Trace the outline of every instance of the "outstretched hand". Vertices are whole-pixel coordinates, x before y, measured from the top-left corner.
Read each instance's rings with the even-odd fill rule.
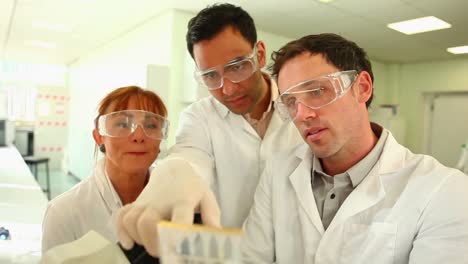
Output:
[[[189,162],[180,158],[169,158],[160,162],[151,174],[148,184],[135,202],[126,205],[119,210],[117,217],[117,236],[122,246],[126,249],[131,249],[135,243],[143,245],[149,254],[153,256],[159,256],[159,238],[157,230],[157,226],[158,222],[163,220],[176,222],[182,224],[193,224],[194,212],[199,210],[202,218],[203,224],[215,227],[220,227],[220,211],[214,195],[210,189],[207,182],[199,175]]]

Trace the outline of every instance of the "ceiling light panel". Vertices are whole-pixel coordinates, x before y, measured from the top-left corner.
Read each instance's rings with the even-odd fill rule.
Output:
[[[463,46],[447,48],[447,51],[454,54],[463,54],[468,53],[468,45],[464,46]]]
[[[438,30],[450,28],[451,26],[450,24],[440,19],[433,16],[425,17],[414,19],[393,23],[386,25],[390,28],[405,34],[409,35],[426,32]]]

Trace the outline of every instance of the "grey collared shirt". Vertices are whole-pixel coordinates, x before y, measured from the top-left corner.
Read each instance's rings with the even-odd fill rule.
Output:
[[[345,172],[334,176],[331,176],[323,172],[320,161],[314,156],[311,177],[312,188],[317,206],[324,228],[327,229],[340,207],[349,195],[362,181],[371,170],[377,162],[383,150],[384,144],[388,136],[388,131],[384,130],[379,126],[372,124],[373,131],[379,138],[377,143],[367,156]]]

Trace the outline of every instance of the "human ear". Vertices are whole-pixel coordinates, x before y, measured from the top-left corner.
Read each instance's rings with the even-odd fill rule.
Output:
[[[256,45],[257,47],[257,56],[259,68],[263,68],[266,64],[266,49],[265,45],[263,41],[258,41]]]
[[[103,144],[103,140],[102,137],[97,130],[98,129],[94,129],[92,133],[96,144],[99,146]]]
[[[366,71],[362,71],[358,76],[356,80],[356,84],[357,88],[355,91],[356,98],[357,98],[359,103],[365,103],[371,98],[373,91],[373,83],[370,74]]]

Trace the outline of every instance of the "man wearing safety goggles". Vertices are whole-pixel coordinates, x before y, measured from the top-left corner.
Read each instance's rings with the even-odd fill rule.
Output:
[[[253,20],[242,8],[228,4],[219,4],[205,8],[190,20],[186,37],[188,50],[196,63],[195,77],[201,88],[210,92],[211,96],[194,103],[182,112],[176,138],[176,143],[169,151],[168,159],[177,157],[189,164],[195,173],[179,173],[172,169],[169,177],[186,178],[185,182],[190,182],[191,177],[202,177],[210,186],[218,202],[221,213],[221,225],[229,227],[240,227],[247,216],[252,203],[255,190],[266,160],[274,153],[282,151],[301,142],[301,138],[293,124],[282,120],[273,102],[278,96],[278,88],[269,75],[260,70],[265,66],[267,53],[264,42],[257,40],[257,34]],[[119,219],[119,236],[124,247],[129,248],[136,242],[144,245],[152,255],[156,254],[157,235],[152,225],[164,217],[177,222],[190,223],[193,218],[193,208],[205,201],[204,194],[193,188],[185,192],[184,196],[195,204],[186,203],[181,210],[176,202],[171,203],[169,198],[158,193],[157,188],[161,186],[161,191],[172,189],[176,191],[182,188],[172,182],[162,189],[159,178],[152,176],[142,196],[136,199],[141,208],[129,208],[124,210]],[[214,220],[215,210],[205,210],[203,223],[212,224],[217,221],[206,221],[205,218]],[[162,214],[150,208],[163,208],[169,208],[169,213]],[[202,209],[208,207],[215,207],[201,204]]]
[[[289,43],[274,54],[273,76],[277,77],[280,94],[277,105],[284,118],[293,122],[306,142],[289,151],[279,154],[268,161],[256,192],[253,206],[244,225],[244,253],[255,263],[465,263],[468,257],[468,204],[466,193],[468,189],[468,178],[459,171],[444,166],[431,157],[413,153],[398,143],[389,131],[368,120],[368,108],[373,98],[373,75],[371,65],[364,50],[354,43],[334,34],[309,35]]]

